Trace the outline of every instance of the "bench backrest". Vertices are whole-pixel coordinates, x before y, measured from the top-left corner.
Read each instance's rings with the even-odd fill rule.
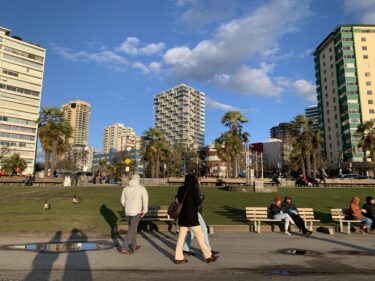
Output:
[[[331,209],[331,216],[333,221],[338,221],[346,219],[346,218],[350,213],[350,211],[351,210],[343,208],[345,209],[340,208],[342,209]]]
[[[147,218],[164,219],[168,218],[168,206],[149,206],[149,210],[148,211],[145,215],[144,217]]]
[[[269,211],[267,207],[246,207],[246,217],[248,220],[265,219],[269,218]],[[303,220],[313,220],[315,219],[314,215],[314,211],[313,208],[298,208],[299,214]]]
[[[266,219],[268,219],[268,208],[266,207],[246,207],[246,218],[249,220]]]
[[[304,220],[313,220],[315,219],[314,215],[314,211],[313,208],[298,208],[298,210],[300,217]]]

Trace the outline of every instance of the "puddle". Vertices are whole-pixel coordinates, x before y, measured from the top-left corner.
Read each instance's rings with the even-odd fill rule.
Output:
[[[274,270],[270,272],[272,273],[270,274],[277,275],[281,275],[286,276],[291,274],[292,273],[287,270]]]
[[[21,250],[37,252],[46,253],[55,253],[76,252],[87,251],[106,250],[110,249],[114,247],[112,243],[104,241],[99,241],[95,242],[71,242],[49,243],[35,243],[12,245],[8,245],[1,248],[7,250]]]
[[[319,252],[302,249],[282,249],[276,252],[289,255],[306,256],[316,256],[321,254]]]

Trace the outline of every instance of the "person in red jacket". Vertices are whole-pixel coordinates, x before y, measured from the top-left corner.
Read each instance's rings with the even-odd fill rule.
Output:
[[[368,212],[366,210],[359,207],[359,204],[360,200],[358,196],[354,196],[351,201],[350,206],[351,215],[355,218],[354,219],[361,221],[363,225],[360,228],[360,232],[365,233],[369,232],[368,231],[369,228],[370,230],[373,221],[369,218],[364,216],[365,212],[366,213]]]

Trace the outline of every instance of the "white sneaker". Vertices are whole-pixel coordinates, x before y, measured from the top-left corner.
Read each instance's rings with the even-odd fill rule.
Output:
[[[285,231],[285,235],[291,236],[291,233],[289,231]]]

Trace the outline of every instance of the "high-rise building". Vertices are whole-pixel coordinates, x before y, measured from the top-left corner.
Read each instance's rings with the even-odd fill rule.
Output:
[[[375,119],[375,40],[375,25],[338,25],[313,52],[315,64],[318,103],[321,133],[325,141],[324,148],[327,159],[328,165],[332,167],[339,167],[342,162],[362,162],[364,158],[363,151],[356,149],[359,139],[355,134],[358,125],[362,122]]]
[[[270,129],[270,137],[274,139],[279,139],[286,143],[292,142],[291,141],[291,131],[290,133],[291,128],[291,124],[289,123],[279,123],[279,125],[275,126]]]
[[[133,149],[140,150],[141,142],[141,137],[136,135],[135,129],[129,127],[125,127],[123,123],[117,123],[112,125],[111,125],[104,128],[103,141],[103,152],[108,153],[111,151],[125,151],[129,147]]]
[[[13,153],[19,153],[21,157],[27,162],[27,169],[23,172],[26,174],[33,173],[36,152],[37,140],[37,120],[39,116],[46,50],[35,43],[24,42],[20,37],[14,36],[10,36],[10,30],[0,26],[0,146],[3,150],[7,146],[11,151],[3,157],[8,157]]]
[[[73,137],[69,140],[70,144],[80,146],[88,146],[88,138],[89,126],[91,111],[91,105],[85,101],[75,100],[77,101],[72,101],[68,103],[61,106],[61,111],[63,112],[65,120],[68,120],[73,129]]]
[[[308,120],[309,125],[312,131],[314,132],[318,132],[319,130],[319,113],[318,106],[316,105],[311,105],[313,106],[308,106],[305,110],[305,115]]]
[[[179,84],[171,89],[156,95],[154,99],[155,115],[155,127],[164,133],[168,143],[172,145],[179,144],[186,147],[190,147],[199,148],[204,146],[205,122],[205,94],[202,92],[184,84]]]

